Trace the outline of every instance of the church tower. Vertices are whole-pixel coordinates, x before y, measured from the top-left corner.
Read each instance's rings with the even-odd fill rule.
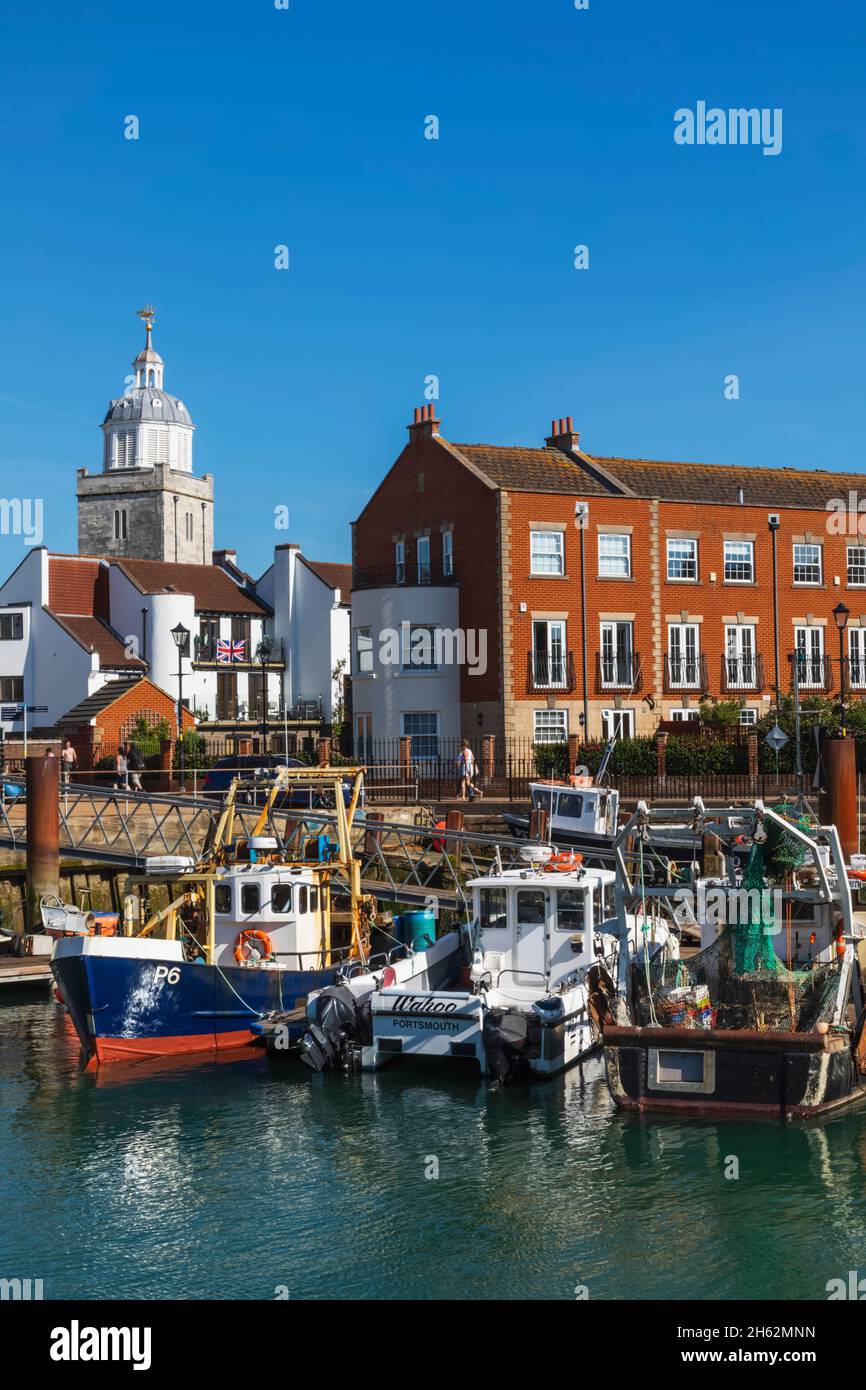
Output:
[[[146,344],[133,363],[133,375],[124,396],[111,401],[103,423],[103,472],[91,475],[85,468],[77,474],[78,548],[81,554],[122,556],[184,563],[211,564],[213,544],[213,476],[207,473],[198,478],[193,475],[193,424],[185,403],[163,390],[164,361],[152,345],[154,309],[150,305],[138,312],[146,327]]]

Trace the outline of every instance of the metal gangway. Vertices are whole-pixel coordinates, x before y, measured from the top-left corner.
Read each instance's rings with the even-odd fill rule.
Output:
[[[167,793],[142,793],[74,783],[59,792],[60,858],[91,861],[135,872],[145,871],[149,860],[158,856],[182,856],[197,862],[215,840],[225,797],[196,797]],[[421,906],[432,896],[442,908],[463,908],[467,903],[466,882],[495,868],[520,867],[520,840],[439,826],[392,821],[357,814],[349,830],[353,852],[360,861],[361,888],[381,900]],[[268,810],[266,833],[300,857],[308,841],[324,833],[336,840],[336,812],[323,809],[272,807]],[[24,854],[27,848],[26,803],[23,797],[0,804],[0,847]],[[234,810],[234,837],[251,836],[259,823],[263,809],[255,796],[249,805],[237,800]]]

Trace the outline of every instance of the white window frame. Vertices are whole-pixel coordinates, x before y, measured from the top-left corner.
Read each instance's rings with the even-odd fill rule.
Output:
[[[846,582],[849,587],[866,587],[866,546],[854,545],[848,545],[846,552]],[[860,577],[852,578],[852,571],[859,572]],[[860,558],[852,564],[852,553]]]
[[[602,709],[601,714],[603,739],[608,740],[614,736],[620,739],[634,738],[635,717],[633,709],[617,709]]]
[[[819,543],[804,543],[794,542],[793,547],[793,582],[795,586],[810,587],[816,587],[823,584],[823,546]],[[797,568],[801,570],[817,568],[818,578],[797,578]],[[817,562],[803,558],[803,552],[817,552]],[[798,552],[801,552],[801,557],[798,562]]]
[[[453,577],[454,569],[453,538],[453,530],[447,530],[442,533],[442,566],[443,576],[447,578]]]
[[[852,689],[866,689],[866,628],[848,626],[848,680]]]
[[[401,540],[395,543],[395,582],[398,586],[406,583],[405,542]]]
[[[429,536],[417,537],[416,551],[417,569],[418,585],[429,585],[431,581],[430,542]]]
[[[561,619],[553,620],[532,620],[532,646],[533,684],[537,687],[556,689],[565,689],[567,682],[568,667],[567,628],[566,620]],[[539,658],[542,654],[536,640],[539,629],[544,629],[545,637],[545,654],[548,665],[547,673],[540,671]]]
[[[725,641],[726,685],[728,690],[745,689],[754,689],[757,684],[756,649],[756,632],[754,624],[725,624]]]
[[[563,709],[535,709],[534,714],[534,743],[539,744],[556,744],[566,742],[568,735],[568,711]]]
[[[667,578],[669,582],[686,583],[697,583],[699,578],[698,563],[698,540],[693,538],[667,537],[666,542],[666,564]],[[689,566],[694,571],[690,574],[672,574],[672,565]],[[684,554],[677,556],[672,555],[671,547],[689,547],[690,555]]]
[[[754,541],[744,541],[724,540],[723,545],[723,583],[728,584],[753,584],[755,580]],[[728,571],[729,566],[739,569],[748,566],[748,576],[740,575],[729,576]],[[748,551],[748,559],[742,553],[744,548]]]
[[[435,711],[402,711],[401,716],[401,736],[411,738],[410,755],[413,761],[436,761],[439,756],[439,713]],[[414,719],[424,719],[433,721],[432,730],[420,731],[412,731],[407,728],[407,721]],[[416,745],[416,739],[435,740],[434,745]]]
[[[372,627],[366,626],[356,626],[353,631],[353,675],[361,677],[372,675],[374,670],[374,656],[372,632]],[[366,639],[370,644],[361,646],[362,639]]]
[[[565,561],[564,532],[559,530],[539,530],[530,531],[530,575],[535,576],[548,576],[563,577],[565,573]],[[548,566],[547,561],[551,562]]]
[[[439,630],[437,624],[421,623],[411,623],[406,627],[401,625],[401,671],[405,674],[433,674],[440,669],[437,659],[440,642],[437,637]],[[422,631],[428,633],[431,653],[430,661],[415,662],[412,658],[412,651],[414,643],[414,634]]]
[[[794,629],[794,645],[795,655],[802,650],[804,654],[802,661],[798,661],[798,685],[800,690],[811,689],[824,689],[824,662],[825,648],[823,627],[811,626],[799,626]]]
[[[606,689],[629,689],[634,685],[635,676],[634,624],[628,620],[600,622],[600,656],[601,686]],[[628,640],[620,651],[619,630],[628,631]],[[621,671],[623,660],[627,665],[626,671]]]
[[[696,723],[700,721],[700,710],[692,708],[679,707],[671,709],[669,717],[673,722],[692,723]]]
[[[700,685],[700,625],[696,623],[668,624],[668,663],[669,685],[671,689],[698,689]],[[689,673],[687,668],[685,675],[678,679],[674,678],[674,663],[688,663],[694,661],[694,679],[689,679]],[[692,644],[687,639],[690,633],[694,634],[693,651],[688,650]],[[677,656],[673,653],[677,648]]]
[[[128,539],[128,512],[126,507],[117,507],[114,509],[113,528],[114,539],[118,541],[124,541]]]
[[[355,756],[361,762],[366,764],[372,761],[373,748],[372,743],[372,713],[356,712],[354,716],[355,728]]]
[[[754,727],[758,721],[758,712],[755,708],[743,707],[739,713],[739,725],[743,727]]]
[[[14,611],[0,614],[0,641],[18,641],[23,640],[24,630],[23,613]],[[2,630],[4,624],[8,624],[10,630],[7,636]]]
[[[600,532],[598,534],[598,574],[600,578],[614,578],[627,579],[631,578],[631,536],[627,533]],[[617,564],[625,568],[614,568]]]

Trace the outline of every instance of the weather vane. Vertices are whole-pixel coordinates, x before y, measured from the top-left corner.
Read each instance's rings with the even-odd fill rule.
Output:
[[[153,327],[153,319],[155,312],[153,305],[147,304],[137,312],[138,316],[142,319],[145,324],[148,337],[148,340]]]

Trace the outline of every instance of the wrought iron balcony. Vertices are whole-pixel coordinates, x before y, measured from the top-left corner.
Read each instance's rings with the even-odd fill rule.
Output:
[[[232,659],[230,639],[224,639],[222,644],[218,641],[208,641],[195,637],[192,661],[194,666],[211,666],[221,669],[261,669],[263,664],[261,658],[257,653],[258,643],[245,641],[242,660]],[[269,669],[282,667],[285,663],[283,643],[281,639],[272,639],[271,649],[265,664]]]
[[[639,653],[629,652],[614,654],[596,651],[596,693],[602,693],[606,691],[639,691],[642,686],[642,661]]]
[[[856,690],[866,690],[866,657],[845,657],[844,662],[845,685],[847,689]]]
[[[358,590],[392,587],[406,587],[450,585],[456,582],[457,577],[453,567],[449,573],[444,573],[440,565],[420,565],[407,562],[401,565],[393,564],[379,568],[360,568],[353,571],[352,588]]]
[[[823,655],[811,655],[801,651],[787,654],[791,669],[791,684],[793,688],[795,674],[799,691],[822,691],[826,693],[833,689],[833,664],[832,659]]]
[[[546,653],[528,652],[527,694],[543,691],[557,691],[570,694],[575,688],[575,677],[573,653],[569,651],[557,656],[552,656]]]
[[[668,654],[665,658],[664,673],[664,687],[666,694],[683,690],[705,693],[709,687],[706,658],[704,654],[689,656],[675,657]]]
[[[721,689],[723,693],[746,691],[761,692],[764,687],[764,670],[763,659],[760,654],[750,657],[721,657]]]

